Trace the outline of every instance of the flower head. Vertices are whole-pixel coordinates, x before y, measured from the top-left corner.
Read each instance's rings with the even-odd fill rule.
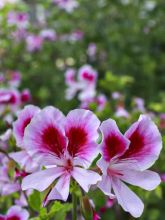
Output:
[[[148,117],[143,115],[139,119],[139,120],[132,125],[124,135],[121,134],[115,122],[110,119],[103,122],[101,126],[101,130],[103,135],[103,141],[101,145],[102,158],[98,162],[97,164],[103,172],[102,181],[99,182],[98,186],[104,193],[112,198],[116,197],[118,202],[123,208],[124,210],[128,212],[135,217],[139,217],[142,213],[144,206],[142,202],[126,185],[123,181],[130,184],[138,186],[147,190],[152,190],[160,184],[160,178],[158,174],[152,171],[146,170],[155,163],[160,153],[162,147],[161,136],[156,126]]]
[[[4,216],[5,215],[0,215],[0,220],[28,220],[29,216],[29,212],[28,214],[27,210],[23,209],[19,206],[13,206],[6,212],[8,213]]]
[[[38,114],[34,116],[29,125],[25,128],[24,145],[29,154],[41,165],[45,166],[46,169],[32,174],[24,178],[22,185],[23,190],[31,188],[42,191],[48,188],[56,179],[57,181],[47,197],[47,201],[56,199],[67,200],[69,193],[70,178],[72,178],[77,181],[80,186],[87,192],[92,184],[96,184],[100,177],[98,174],[90,170],[86,170],[91,164],[93,160],[98,154],[97,143],[99,123],[100,123],[96,116],[91,112],[87,110],[77,109],[69,112],[69,113],[66,117],[57,109],[51,106],[43,109]],[[44,178],[44,182],[38,180]]]

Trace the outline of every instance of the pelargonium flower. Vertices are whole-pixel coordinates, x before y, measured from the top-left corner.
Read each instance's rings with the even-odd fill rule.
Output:
[[[25,177],[22,183],[22,189],[24,190],[32,188],[42,192],[49,187],[56,179],[57,181],[55,185],[46,197],[46,201],[58,199],[66,201],[69,194],[69,188],[71,177],[87,192],[92,184],[96,184],[102,178],[95,172],[87,169],[91,164],[93,160],[98,154],[97,146],[98,130],[100,122],[96,116],[91,112],[87,110],[77,109],[69,112],[66,117],[56,108],[49,106],[40,111],[31,121],[29,125],[25,128],[24,145],[29,153],[34,157],[39,164],[45,166],[45,170],[39,171]],[[43,179],[45,181],[39,181]]]
[[[19,109],[18,108],[20,104],[20,95],[19,91],[15,89],[11,89],[1,88],[0,91],[0,114],[4,113],[4,112],[7,106],[9,108],[11,112],[14,112]]]
[[[78,97],[80,101],[84,101],[93,99],[95,97],[96,93],[96,89],[97,73],[90,65],[85,65],[81,67],[78,72],[78,79],[76,79],[76,71],[73,69],[68,69],[65,74],[65,80],[66,84],[68,87],[66,91],[66,99],[70,100],[71,99],[75,96],[78,91],[79,93]]]
[[[89,109],[90,108],[90,104],[93,103],[95,103],[97,106],[97,111],[99,112],[103,110],[104,109],[107,102],[106,96],[104,94],[100,94],[96,97],[92,98],[88,98],[82,101],[80,107],[81,108],[85,109]]]
[[[21,168],[25,169],[26,172],[33,172],[39,168],[38,164],[36,163],[28,153],[24,147],[24,141],[23,141],[25,129],[29,124],[34,116],[40,112],[40,110],[38,107],[31,105],[27,105],[23,110],[19,112],[18,117],[18,118],[13,124],[13,134],[16,140],[16,142],[17,146],[21,148],[21,151],[15,152],[10,153],[10,157],[15,160],[19,165],[20,163]]]
[[[8,14],[8,24],[13,25],[15,25],[19,28],[26,28],[28,26],[29,22],[28,14],[23,12],[18,12],[10,11]]]
[[[56,36],[57,38],[56,33],[53,29],[44,29],[40,32],[40,36],[45,40],[53,41],[56,40]]]
[[[8,73],[8,82],[9,86],[14,87],[18,87],[20,85],[21,79],[21,75],[19,71],[12,71]]]
[[[12,206],[12,208],[11,206],[9,210],[8,210],[6,215],[1,215],[0,213],[0,220],[28,220],[29,218],[29,214],[27,210],[23,209],[19,206]]]
[[[22,103],[29,102],[31,99],[31,94],[29,89],[24,89],[21,93],[21,101]]]
[[[158,174],[154,172],[147,169],[154,164],[158,157],[160,153],[162,146],[161,136],[155,124],[146,116],[142,115],[137,122],[134,123],[127,131],[124,135],[121,134],[114,120],[110,119],[103,122],[100,129],[103,135],[103,141],[101,145],[102,153],[102,157],[97,163],[98,167],[102,170],[103,175],[102,177],[102,181],[99,182],[98,186],[104,193],[112,198],[116,197],[118,202],[126,212],[128,212],[135,217],[138,217],[142,214],[144,206],[141,200],[137,196],[134,192],[129,189],[124,182],[137,186],[147,190],[152,190],[160,184],[160,178]],[[111,192],[112,188],[114,193]]]
[[[91,84],[95,84],[97,79],[97,72],[89,65],[85,65],[83,66],[79,69],[78,76],[79,80],[89,85]]]
[[[144,99],[140,98],[141,97],[136,97],[135,99],[134,97],[135,106],[136,104],[136,109],[139,110],[139,111],[144,113],[145,112]]]
[[[129,118],[130,115],[129,114],[127,110],[122,106],[118,106],[116,110],[115,115],[116,117],[120,117]]]
[[[87,52],[88,56],[93,59],[93,57],[94,59],[96,54],[97,48],[97,47],[95,43],[91,43],[88,45]]]
[[[1,88],[0,91],[0,104],[3,105],[8,105],[6,104],[13,105],[17,105],[20,101],[19,92],[17,90],[13,89],[9,89]]]
[[[70,34],[68,35],[67,39],[71,42],[81,41],[82,40],[84,36],[84,32],[83,32],[80,30],[76,30],[74,31]]]
[[[43,38],[41,36],[35,35],[29,35],[28,37],[27,35],[26,42],[27,46],[27,50],[30,52],[34,52],[40,50],[42,46],[43,42]]]
[[[74,9],[78,7],[78,2],[75,0],[52,0],[54,4],[55,2],[56,6],[57,4],[59,8],[63,9],[68,12],[71,13]]]

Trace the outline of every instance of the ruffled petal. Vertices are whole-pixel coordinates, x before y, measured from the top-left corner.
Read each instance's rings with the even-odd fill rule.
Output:
[[[87,110],[79,109],[75,109],[77,110],[70,111],[66,118],[66,124],[65,128],[66,132],[66,136],[68,137],[68,145],[67,149],[70,155],[71,156],[75,158],[79,158],[87,161],[88,165],[89,165],[98,154],[98,151],[96,143],[98,136],[98,130],[100,122],[99,120],[91,111]]]
[[[128,130],[125,134],[125,135],[130,141],[131,142],[129,148],[121,158],[123,160],[131,160],[135,163],[137,164],[137,169],[143,170],[147,169],[154,164],[158,157],[162,148],[162,142],[160,133],[156,125],[151,120],[151,119],[146,116],[142,115],[137,122],[134,123]]]
[[[35,116],[25,130],[25,135],[24,140],[25,146],[28,151],[30,155],[33,155],[42,159],[44,158],[43,155],[48,155],[46,154],[54,155],[55,158],[60,158],[64,153],[66,149],[67,142],[67,138],[65,136],[65,132],[63,128],[64,127],[65,119],[64,115],[57,109],[53,107],[49,106],[49,107],[44,108],[40,113]]]
[[[38,113],[39,113],[40,109],[38,107],[31,105],[27,105],[29,106],[26,106],[23,110],[19,112],[18,118],[13,124],[13,134],[16,140],[16,142],[17,146],[22,147],[24,146],[23,141],[23,140],[25,129],[30,122],[34,116],[35,115]]]
[[[110,161],[112,158],[115,159],[124,154],[124,153],[128,148],[130,143],[128,139],[121,134],[117,126],[115,121],[111,119],[108,119],[101,124],[100,129],[103,135],[103,141],[101,145],[103,158],[107,161]]]
[[[62,167],[54,167],[56,168],[51,168],[34,173],[27,176],[23,179],[22,184],[22,189],[24,190],[31,189],[35,189],[42,192],[43,191],[49,187],[53,182],[54,180],[63,174],[64,170]]]
[[[76,167],[75,166],[71,174],[72,176],[78,183],[83,189],[86,192],[88,192],[91,186],[92,185],[97,184],[97,182],[101,180],[101,176],[95,172],[90,170],[86,170],[82,168]]]

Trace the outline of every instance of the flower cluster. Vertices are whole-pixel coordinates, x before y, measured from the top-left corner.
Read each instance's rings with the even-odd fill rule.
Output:
[[[139,217],[143,211],[143,202],[128,188],[124,182],[135,185],[147,190],[152,190],[160,184],[160,178],[157,173],[148,170],[156,161],[160,153],[162,147],[161,136],[156,126],[147,115],[141,115],[138,121],[129,128],[124,135],[120,132],[114,120],[109,119],[101,123],[94,113],[88,110],[80,109],[76,109],[69,112],[65,117],[62,112],[56,108],[49,106],[42,109],[31,105],[24,108],[20,113],[17,120],[14,123],[14,135],[17,141],[17,145],[21,147],[23,151],[11,155],[23,168],[28,169],[34,163],[38,164],[38,169],[31,170],[32,174],[28,175],[23,179],[22,186],[22,190],[35,189],[42,192],[47,189],[49,189],[44,201],[45,206],[49,200],[57,199],[66,201],[70,191],[70,183],[73,179],[87,193],[92,185],[98,186],[101,191],[111,199],[116,198],[118,202],[126,212],[128,212],[135,217]],[[101,158],[97,161],[97,165],[100,170],[98,173],[91,169],[92,162],[101,154]],[[103,140],[98,144],[100,136]],[[23,157],[25,163],[23,164]]]
[[[107,101],[105,95],[101,94],[97,95],[96,92],[96,88],[98,73],[89,65],[84,65],[79,69],[77,75],[77,79],[76,76],[76,70],[74,69],[68,69],[65,74],[65,81],[68,88],[67,87],[66,94],[66,99],[68,100],[73,99],[73,98],[78,92],[78,98],[80,101],[81,102],[80,107],[83,108],[88,109],[91,103],[96,103],[98,107],[98,111],[100,111],[103,109],[104,109],[106,102]]]
[[[6,215],[0,215],[0,220],[28,220],[29,218],[29,214],[25,209],[21,209],[21,207],[17,206],[11,206]]]
[[[20,92],[18,89],[19,86],[21,82],[21,76],[20,72],[16,71],[9,71],[5,73],[1,73],[0,78],[0,85],[1,83],[0,91],[0,116],[3,116],[3,119],[9,123],[9,125],[12,121],[13,116],[20,108],[23,105],[31,100],[31,95],[29,89],[24,89],[24,90]]]

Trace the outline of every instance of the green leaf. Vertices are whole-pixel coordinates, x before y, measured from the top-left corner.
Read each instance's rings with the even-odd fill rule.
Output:
[[[41,200],[40,193],[38,191],[34,191],[29,197],[28,202],[29,202],[29,206],[35,211],[39,212],[39,211],[41,207]]]
[[[48,214],[49,219],[50,218],[54,216],[60,212],[60,213],[64,213],[60,215],[63,215],[65,213],[66,213],[72,209],[72,204],[67,203],[63,204],[59,203],[61,202],[56,201],[52,206],[49,213]],[[59,219],[61,220],[61,218]]]

